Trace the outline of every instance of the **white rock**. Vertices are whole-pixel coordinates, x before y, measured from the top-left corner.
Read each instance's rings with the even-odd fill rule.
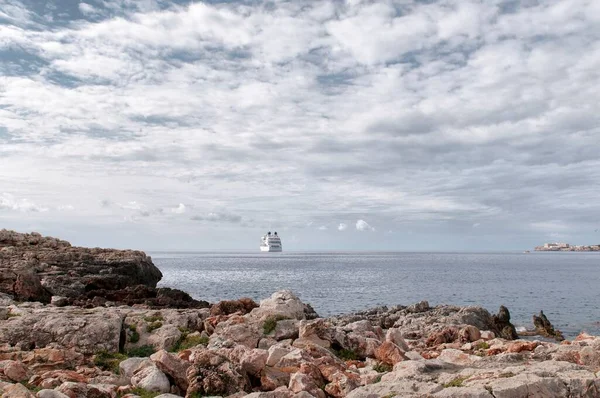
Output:
[[[409,351],[409,349],[408,345],[402,336],[401,330],[398,328],[390,328],[386,333],[385,340],[391,342],[395,344],[399,347],[405,352]]]
[[[39,391],[38,391],[36,395],[37,398],[69,398],[68,396],[58,391],[53,390],[49,389],[44,389]]]
[[[153,365],[152,361],[149,358],[134,357],[123,360],[119,364],[119,373],[126,378],[130,379],[135,371],[139,368]]]
[[[153,365],[136,370],[131,378],[131,384],[135,387],[140,387],[148,391],[166,393],[170,391],[170,383],[166,375]]]

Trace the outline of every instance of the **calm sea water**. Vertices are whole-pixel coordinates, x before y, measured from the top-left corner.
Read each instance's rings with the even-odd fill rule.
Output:
[[[258,301],[281,289],[291,289],[305,302],[310,303],[321,316],[341,314],[382,305],[407,305],[427,299],[430,304],[480,305],[495,313],[501,304],[509,307],[514,325],[532,327],[531,317],[542,309],[551,322],[566,335],[572,337],[583,330],[600,335],[600,253],[381,253],[149,253],[164,276],[159,285],[184,290],[195,298],[215,302],[220,300],[250,297]]]

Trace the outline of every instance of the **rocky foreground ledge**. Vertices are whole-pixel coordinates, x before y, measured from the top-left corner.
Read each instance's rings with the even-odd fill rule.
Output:
[[[0,389],[2,397],[81,398],[210,396],[264,398],[389,397],[600,397],[600,338],[581,333],[574,341],[557,342],[518,340],[507,309],[502,307],[496,316],[481,307],[429,306],[427,302],[389,308],[385,307],[343,316],[321,318],[290,291],[277,292],[258,304],[249,298],[212,304],[185,300],[185,293],[175,291],[190,308],[170,308],[167,302],[136,295],[136,288],[142,296],[156,287],[157,277],[150,259],[141,252],[72,248],[66,242],[52,243],[38,235],[0,231],[0,272],[13,273],[14,284],[1,284],[6,294],[0,294]],[[132,283],[112,287],[98,282],[104,274],[120,282],[122,275],[131,275]],[[70,289],[55,289],[70,283],[78,285],[80,297]],[[38,291],[40,300],[27,287],[30,281]],[[145,280],[142,269],[149,269],[152,276]]]

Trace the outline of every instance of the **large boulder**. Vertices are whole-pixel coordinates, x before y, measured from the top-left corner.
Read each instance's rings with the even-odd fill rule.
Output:
[[[52,296],[79,297],[94,289],[115,290],[140,284],[155,287],[162,275],[159,269],[152,263],[151,258],[142,251],[73,247],[68,242],[49,237],[43,237],[37,233],[24,234],[2,229],[0,233],[0,292],[10,294],[19,300],[49,302]]]
[[[286,290],[282,290],[272,294],[270,298],[262,300],[259,307],[252,310],[251,315],[258,318],[275,317],[282,319],[313,319],[317,317],[317,315],[309,305],[302,303],[302,301],[290,291]]]
[[[117,311],[110,309],[96,309],[88,310],[69,307],[65,308],[57,308],[47,307],[23,313],[4,322],[0,323],[0,341],[18,347],[23,350],[46,347],[53,343],[65,348],[73,348],[84,354],[92,354],[100,351],[115,352],[119,351],[122,322],[122,317]]]

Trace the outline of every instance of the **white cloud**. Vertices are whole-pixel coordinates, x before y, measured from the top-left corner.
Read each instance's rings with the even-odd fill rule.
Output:
[[[324,231],[328,229],[327,226],[322,225],[322,226],[319,227],[318,230]]]
[[[371,226],[365,221],[361,219],[356,222],[356,229],[359,231],[376,231],[374,230],[376,229]]]
[[[22,212],[44,212],[48,211],[48,208],[39,205],[33,202],[28,199],[24,198],[17,199],[11,194],[4,193],[0,195],[0,209],[10,210]]]
[[[182,203],[181,203],[177,206],[179,207],[173,208],[172,207],[171,212],[177,214],[182,214],[186,212],[186,206]]]
[[[347,229],[347,224],[343,223],[340,223],[338,227],[339,232],[340,231],[343,231]]]
[[[478,223],[473,223],[472,226],[473,228],[477,228],[482,224]]]
[[[588,171],[600,167],[596,149],[600,128],[600,83],[599,4],[593,1],[515,2],[509,4],[464,0],[416,2],[321,1],[275,2],[269,9],[257,2],[197,2],[179,7],[163,1],[110,0],[78,4],[93,20],[68,20],[69,10],[60,2],[41,17],[38,8],[13,0],[1,7],[0,50],[7,50],[10,60],[0,63],[0,187],[15,195],[10,201],[3,197],[3,221],[13,226],[51,224],[57,229],[85,218],[87,225],[119,225],[126,216],[142,231],[182,230],[209,237],[219,227],[241,240],[248,236],[244,228],[282,225],[305,242],[315,228],[365,216],[380,230],[413,231],[414,240],[439,232],[438,223],[444,223],[448,237],[464,229],[464,220],[476,220],[489,231],[506,231],[493,242],[511,242],[511,236],[534,236],[545,230],[594,230],[588,224],[600,216],[600,177]],[[77,204],[77,211],[55,214],[64,203]],[[182,208],[169,206],[184,201],[186,217],[174,217]],[[539,224],[551,213],[554,225]]]
[[[85,15],[92,15],[97,13],[98,12],[92,5],[82,2],[78,5],[80,11]]]

